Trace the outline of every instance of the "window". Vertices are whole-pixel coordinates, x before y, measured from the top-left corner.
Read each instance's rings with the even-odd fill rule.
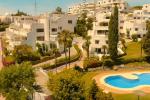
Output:
[[[99,40],[95,40],[95,44],[99,44]]]
[[[137,19],[140,19],[140,17],[137,17]]]
[[[38,36],[37,39],[39,41],[44,41],[44,36]]]
[[[108,34],[108,30],[97,30],[97,34],[99,35],[103,34],[101,35],[107,35]]]
[[[101,54],[101,48],[95,48],[95,52],[99,54],[100,52]]]
[[[102,22],[98,25],[103,26],[108,26],[108,23],[106,22]]]
[[[39,28],[38,30],[37,28],[37,32],[44,32],[44,29],[43,28]]]
[[[106,40],[106,44],[108,44],[108,40]]]
[[[52,28],[52,32],[57,32],[57,28]]]
[[[138,31],[138,28],[135,28],[135,31]]]
[[[120,21],[120,23],[124,23],[124,21]]]
[[[120,29],[123,29],[123,27],[120,27]]]
[[[110,19],[110,17],[108,16],[106,16],[106,19]]]
[[[68,24],[72,24],[72,20],[68,20]]]

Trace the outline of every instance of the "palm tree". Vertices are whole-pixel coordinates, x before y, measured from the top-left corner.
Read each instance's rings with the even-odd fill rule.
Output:
[[[73,40],[72,33],[67,30],[63,30],[60,34],[59,32],[58,39],[59,43],[63,45],[64,46],[64,50],[66,62],[66,69],[67,67],[67,50],[68,40],[69,42],[72,38]],[[72,42],[71,41],[71,43],[72,43]],[[70,54],[69,53],[69,55],[70,55]]]
[[[106,54],[107,46],[106,45],[102,45],[102,49],[104,50],[104,58]]]
[[[57,74],[57,59],[59,51],[59,50],[56,46],[54,49],[53,47],[53,51],[55,58],[55,62],[56,72]]]
[[[71,54],[71,50],[73,38],[72,34],[71,33],[70,38],[67,39],[67,44],[69,56],[69,68],[70,66],[70,62]]]
[[[86,36],[85,38],[86,42],[84,43],[84,47],[87,53],[87,58],[89,58],[89,50],[91,42],[90,43],[91,37],[92,36]]]

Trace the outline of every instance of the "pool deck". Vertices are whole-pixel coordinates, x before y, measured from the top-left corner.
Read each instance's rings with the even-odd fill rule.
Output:
[[[138,90],[142,91],[146,93],[150,93],[150,85],[137,86],[137,87],[125,89],[114,87],[106,83],[105,83],[104,79],[109,76],[117,75],[121,75],[126,78],[131,79],[138,79],[138,77],[134,75],[132,75],[133,73],[136,74],[146,73],[150,73],[150,69],[149,71],[147,70],[142,70],[132,71],[128,70],[130,71],[125,70],[121,70],[117,71],[109,70],[111,71],[105,71],[99,72],[101,73],[96,76],[93,78],[97,81],[96,82],[100,88],[104,90],[106,92],[111,92],[119,94],[122,94],[133,93],[137,90]]]

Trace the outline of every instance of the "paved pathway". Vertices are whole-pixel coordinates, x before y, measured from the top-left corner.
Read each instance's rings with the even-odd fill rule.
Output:
[[[83,67],[83,61],[86,56],[86,52],[87,51],[83,50],[82,46],[84,42],[84,41],[81,37],[77,37],[79,38],[74,39],[74,43],[78,45],[82,52],[82,57],[77,61],[70,63],[70,68],[68,63],[67,69],[72,68],[76,65],[81,66],[79,67]],[[62,65],[62,66],[49,70],[50,71],[52,71],[54,73],[58,73],[64,70],[65,68],[66,70],[66,65]],[[71,52],[72,52],[72,51],[71,50]]]
[[[37,77],[36,78],[37,84],[41,86],[43,90],[43,92],[47,95],[51,95],[51,93],[47,88],[48,77],[47,72],[42,69],[37,69],[36,72]],[[78,44],[78,45],[81,50],[83,54],[80,60],[73,62],[70,64],[70,68],[69,66],[66,68],[69,68],[67,69],[72,68],[76,65],[80,66],[81,68],[83,65],[83,61],[85,57],[86,53],[85,55],[86,52],[82,49],[82,44],[85,42],[81,39],[83,38],[78,38],[74,40],[74,43],[77,44]],[[66,65],[63,65],[57,68],[55,68],[49,71],[53,71],[51,72],[56,73],[57,70],[57,73],[63,71],[66,67]],[[37,65],[32,66],[36,68],[38,66],[45,64],[54,63],[54,59]],[[70,55],[75,55],[77,53],[75,49],[73,48],[71,48],[71,50],[72,54]],[[60,56],[58,59],[61,58]],[[64,58],[64,55],[63,56]]]
[[[47,85],[48,79],[49,79],[47,74],[42,70],[44,69],[37,69],[36,72],[36,78],[37,84],[41,86],[43,90],[43,91],[46,95],[50,95],[51,94],[49,90],[47,89]]]

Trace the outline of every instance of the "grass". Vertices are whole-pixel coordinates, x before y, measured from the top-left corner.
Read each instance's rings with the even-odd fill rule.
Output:
[[[127,43],[127,50],[126,51],[127,55],[126,55],[121,58],[126,59],[139,58],[141,58],[141,43],[139,42],[131,42]],[[142,55],[143,57],[146,56],[144,53],[143,49],[142,52],[143,50]]]
[[[137,95],[133,94],[113,94],[114,100],[138,100],[138,99]],[[145,94],[145,96],[140,96],[140,100],[150,100],[150,94]]]
[[[126,66],[131,67],[142,66],[146,66],[144,67],[149,66],[150,66],[150,64],[147,62],[133,62],[135,63],[131,63],[124,65]]]

